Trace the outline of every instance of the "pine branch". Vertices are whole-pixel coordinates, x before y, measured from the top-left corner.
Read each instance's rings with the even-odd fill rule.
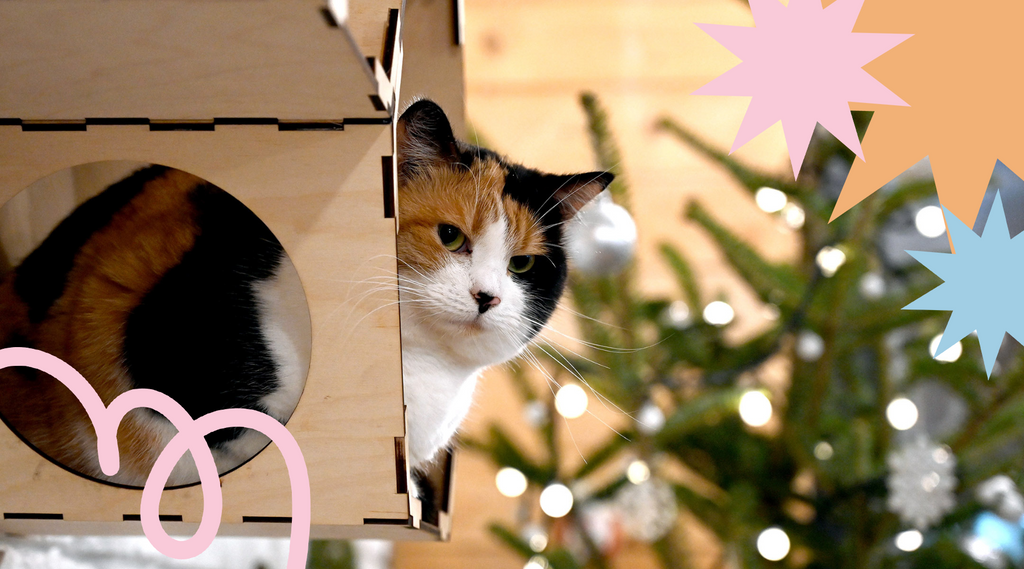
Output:
[[[463,443],[472,448],[489,454],[493,462],[498,465],[512,467],[522,472],[528,480],[539,485],[546,484],[555,478],[556,474],[555,468],[550,465],[541,465],[536,463],[520,451],[521,446],[515,443],[502,427],[496,424],[491,424],[489,431],[489,441],[483,444],[474,441]]]
[[[937,190],[933,179],[928,179],[913,182],[903,185],[891,193],[883,197],[877,213],[877,219],[882,220],[886,220],[894,213],[904,208],[911,203],[928,199],[935,197]]]
[[[726,257],[730,264],[753,289],[763,302],[783,305],[794,307],[805,289],[801,280],[792,270],[785,266],[776,266],[767,262],[745,242],[720,225],[698,202],[694,201],[687,208],[686,217],[700,224],[716,242]],[[784,301],[779,301],[780,296]]]
[[[779,190],[793,197],[805,197],[808,189],[793,182],[759,172],[739,162],[727,153],[717,149],[688,129],[668,117],[662,117],[656,127],[673,135],[701,153],[724,167],[743,185],[752,193],[762,187],[771,187]]]
[[[632,442],[636,438],[636,434],[629,431],[621,431],[623,436],[616,435],[612,436],[606,444],[590,454],[585,463],[572,475],[572,479],[580,480],[595,471],[606,464],[612,459],[616,457],[626,447],[631,446]]]
[[[614,174],[616,178],[608,188],[613,197],[615,202],[630,211],[629,197],[622,169],[622,156],[611,132],[607,113],[600,104],[595,94],[590,92],[586,92],[580,95],[580,100],[588,119],[588,128],[592,147],[600,168]]]
[[[535,553],[526,541],[519,537],[513,530],[502,524],[493,523],[488,526],[488,530],[493,535],[511,549],[515,551],[525,558],[532,557]]]
[[[731,388],[704,392],[681,406],[667,419],[663,428],[655,437],[656,445],[662,448],[671,448],[693,430],[709,424],[714,424],[728,416],[735,415],[738,408],[739,400],[747,390],[738,388]]]
[[[678,282],[691,311],[699,311],[703,305],[700,289],[691,266],[679,249],[668,243],[662,243],[659,249],[666,262],[672,270]]]

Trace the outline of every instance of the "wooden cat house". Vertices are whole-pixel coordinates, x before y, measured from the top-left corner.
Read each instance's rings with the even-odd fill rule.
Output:
[[[369,304],[358,300],[396,271],[396,176],[394,126],[405,54],[427,66],[432,54],[403,41],[403,27],[443,47],[444,73],[462,73],[457,43],[457,4],[436,0],[414,20],[400,0],[272,0],[241,2],[234,0],[57,0],[5,0],[0,3],[0,206],[37,180],[75,166],[112,161],[156,163],[188,171],[230,192],[260,217],[274,233],[298,270],[306,294],[313,332],[310,370],[302,397],[287,426],[302,448],[311,478],[313,538],[447,539],[450,518],[443,504],[436,516],[424,518],[420,501],[409,498],[409,472],[404,460],[405,426],[397,288]],[[0,423],[0,532],[15,534],[142,534],[139,513],[141,490],[117,487],[85,478],[49,461]],[[288,535],[291,510],[289,481],[281,454],[271,445],[243,466],[221,477],[225,509],[220,535]],[[168,532],[192,534],[204,511],[200,487],[165,490],[160,513]],[[456,81],[442,98],[461,98],[461,81]],[[451,460],[441,493],[449,498]]]

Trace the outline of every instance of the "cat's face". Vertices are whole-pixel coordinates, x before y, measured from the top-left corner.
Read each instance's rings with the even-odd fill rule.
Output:
[[[484,366],[504,361],[516,355],[547,321],[564,289],[567,267],[562,245],[563,223],[610,182],[611,175],[598,173],[570,176],[550,175],[507,163],[492,152],[455,141],[443,112],[429,101],[419,101],[404,113],[398,126],[400,167],[398,252],[402,300],[403,329],[411,325],[426,340],[434,339],[454,358],[469,366]]]

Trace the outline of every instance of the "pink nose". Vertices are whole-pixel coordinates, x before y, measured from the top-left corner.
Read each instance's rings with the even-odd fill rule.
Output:
[[[501,301],[499,298],[488,293],[480,291],[472,293],[474,298],[478,304],[480,314],[482,314],[491,308],[498,305]]]

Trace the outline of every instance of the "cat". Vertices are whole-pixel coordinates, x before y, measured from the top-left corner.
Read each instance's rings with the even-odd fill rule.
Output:
[[[247,208],[224,191],[188,173],[162,166],[151,166],[135,172],[75,209],[0,285],[0,347],[25,346],[44,350],[67,361],[92,383],[105,403],[131,388],[152,388],[173,396],[194,418],[221,408],[252,408],[286,422],[299,401],[308,368],[311,343],[309,317],[299,276],[270,230]],[[612,181],[611,174],[550,175],[513,164],[493,152],[456,140],[443,110],[428,99],[412,103],[396,124],[398,155],[398,272],[409,465],[415,472],[427,468],[439,451],[447,447],[469,410],[479,372],[518,355],[550,318],[566,284],[567,262],[563,248],[563,224]],[[93,430],[80,405],[51,378],[27,368],[0,369],[0,416],[37,450],[69,469],[97,479],[133,487],[142,486],[157,455],[175,431],[164,418],[146,409],[128,414],[118,434],[122,469],[112,478],[99,471]],[[227,429],[208,436],[219,472],[229,472],[259,452],[268,442],[264,435],[245,429]],[[199,480],[194,464],[186,457],[177,464],[167,486],[190,484]]]
[[[547,323],[564,291],[568,271],[563,228],[578,210],[607,187],[614,175],[604,172],[564,175],[547,174],[510,162],[494,152],[456,140],[443,110],[429,100],[420,100],[405,110],[397,126],[399,165],[399,223],[398,246],[404,381],[408,428],[408,461],[414,470],[425,468],[450,441],[470,410],[479,374],[485,369],[516,357]]]

